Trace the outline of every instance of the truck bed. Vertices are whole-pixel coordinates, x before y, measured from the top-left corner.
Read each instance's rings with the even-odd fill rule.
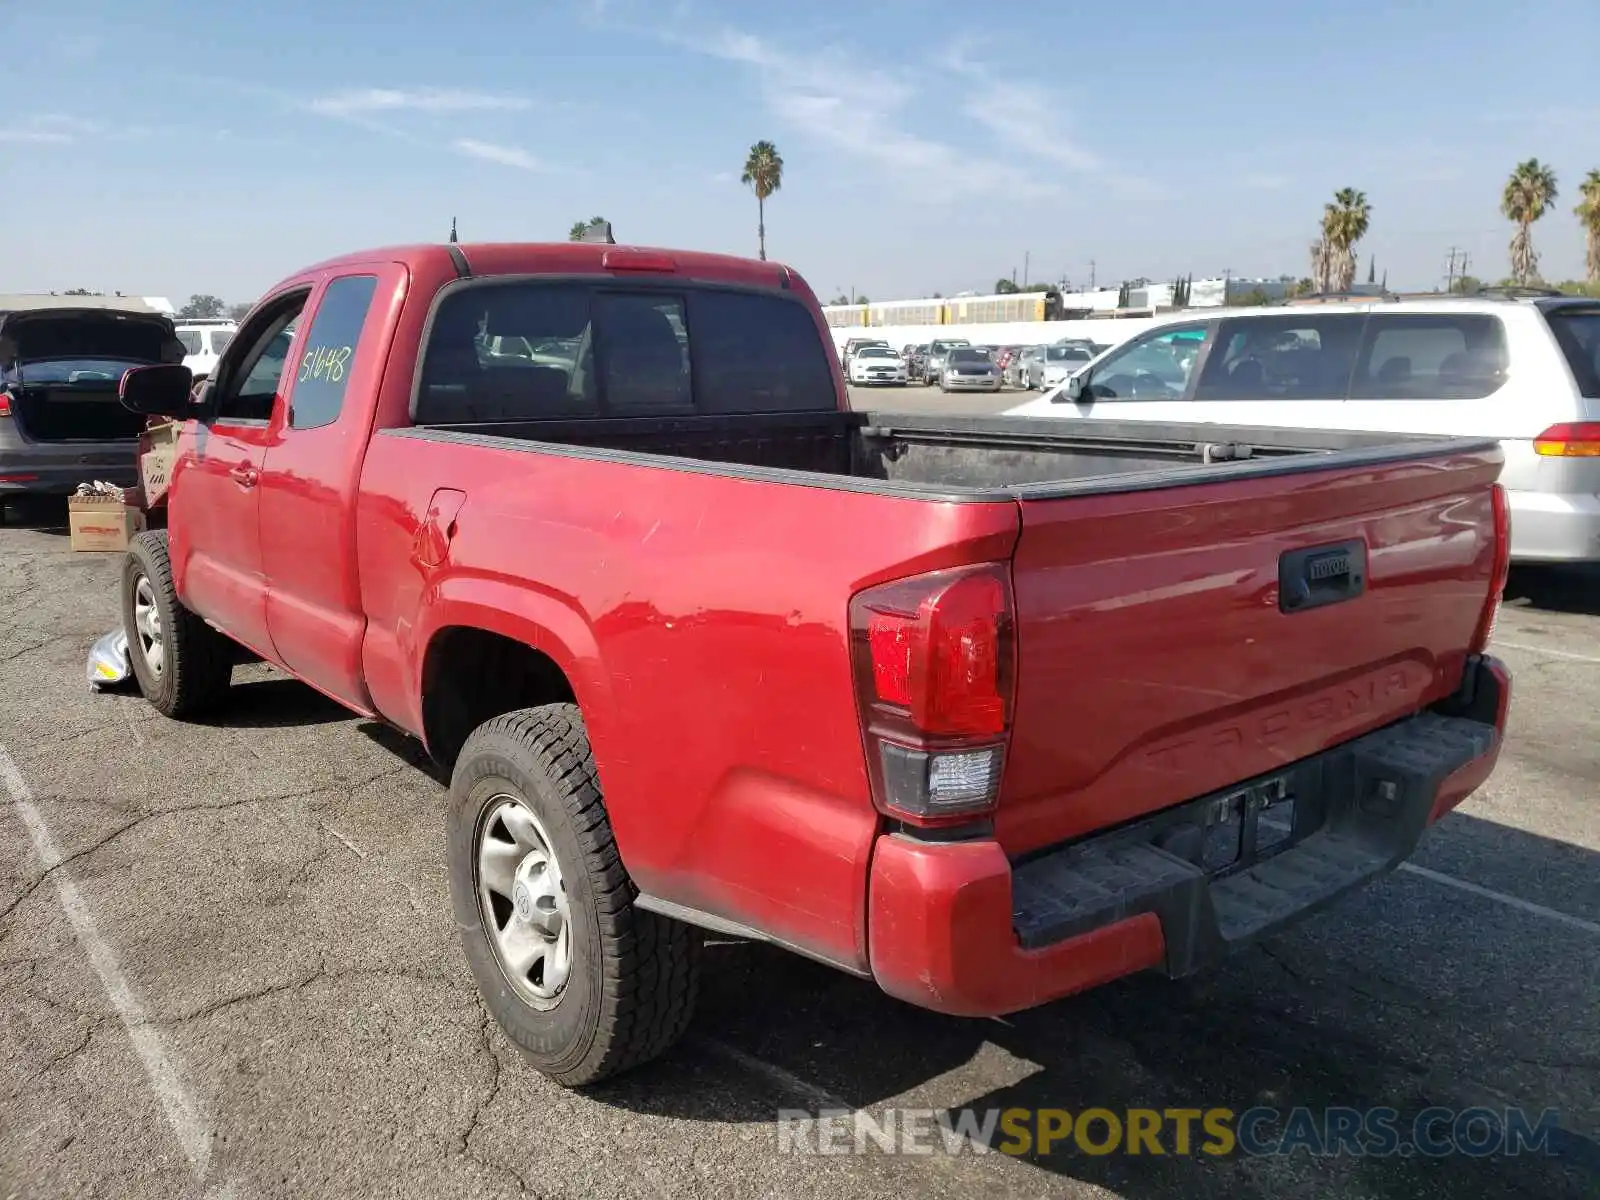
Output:
[[[929,416],[865,411],[766,415],[568,420],[435,425],[404,431],[410,436],[490,443],[539,443],[539,450],[638,463],[640,454],[669,460],[678,469],[727,469],[784,482],[883,491],[941,499],[994,499],[999,492],[1023,499],[1043,499],[1199,483],[1214,479],[1299,472],[1313,465],[1333,469],[1400,460],[1425,454],[1484,449],[1492,442],[1352,431],[1293,430],[1201,424],[1108,421],[1066,431],[1060,422],[1002,417]]]

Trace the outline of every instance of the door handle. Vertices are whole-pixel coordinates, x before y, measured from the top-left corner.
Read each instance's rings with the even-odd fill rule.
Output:
[[[1355,599],[1365,593],[1367,572],[1366,547],[1364,540],[1358,539],[1341,543],[1307,548],[1282,554],[1279,561],[1279,609],[1285,613],[1291,613]]]
[[[232,468],[229,473],[232,479],[240,486],[247,489],[255,487],[259,480],[259,471],[247,462]]]

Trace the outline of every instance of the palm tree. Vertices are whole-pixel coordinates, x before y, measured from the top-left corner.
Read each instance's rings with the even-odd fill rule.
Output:
[[[1600,285],[1600,169],[1590,169],[1579,188],[1580,201],[1574,210],[1584,228],[1586,236],[1586,268],[1588,281],[1592,285]]]
[[[752,145],[744,167],[741,182],[754,190],[758,203],[758,238],[760,259],[765,261],[764,201],[782,187],[783,162],[774,144],[763,139]]]
[[[1347,293],[1353,287],[1357,268],[1356,244],[1364,237],[1370,225],[1371,207],[1363,192],[1352,188],[1343,188],[1336,192],[1333,201],[1325,206],[1322,229],[1325,260],[1324,270],[1332,285],[1328,290]]]
[[[1531,225],[1541,218],[1557,196],[1557,181],[1553,169],[1534,157],[1518,164],[1508,180],[1503,193],[1501,207],[1502,214],[1519,227],[1509,246],[1512,274],[1520,286],[1526,286],[1538,277],[1538,256],[1531,239]]]
[[[586,221],[574,222],[569,231],[569,241],[581,241],[590,228],[594,225],[604,223],[606,218],[595,216]]]

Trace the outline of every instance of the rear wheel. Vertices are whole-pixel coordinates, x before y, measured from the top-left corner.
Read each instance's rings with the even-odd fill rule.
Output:
[[[565,1086],[587,1085],[646,1062],[670,1048],[688,1028],[697,992],[701,937],[696,929],[635,907],[637,893],[620,860],[600,792],[594,760],[577,706],[557,704],[511,712],[485,723],[468,738],[454,769],[449,802],[448,859],[452,902],[465,954],[490,1013],[538,1070]]]
[[[134,538],[125,557],[122,580],[122,611],[131,667],[143,695],[159,711],[170,717],[182,719],[202,714],[220,705],[229,687],[236,651],[231,641],[181,604],[174,587],[166,531],[141,533]]]

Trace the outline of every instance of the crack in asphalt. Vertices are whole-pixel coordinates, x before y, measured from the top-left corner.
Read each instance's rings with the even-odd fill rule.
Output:
[[[32,879],[17,896],[0,909],[1,924],[48,879],[67,865],[102,849],[128,832],[150,821],[163,817],[196,812],[220,812],[255,804],[277,803],[301,799],[330,790],[326,786],[258,797],[254,796],[217,803],[196,803],[155,810],[142,811],[138,817],[119,826],[90,844],[61,857],[58,862]],[[45,803],[55,802],[44,798]]]
[[[358,979],[406,979],[418,984],[441,985],[454,989],[459,984],[442,974],[431,974],[390,967],[361,967],[335,970],[328,967],[325,958],[317,968],[299,977],[274,982],[210,1002],[188,1012],[151,1017],[148,1023],[153,1026],[189,1024],[237,1006],[284,993],[302,991],[320,982],[338,983]]]

